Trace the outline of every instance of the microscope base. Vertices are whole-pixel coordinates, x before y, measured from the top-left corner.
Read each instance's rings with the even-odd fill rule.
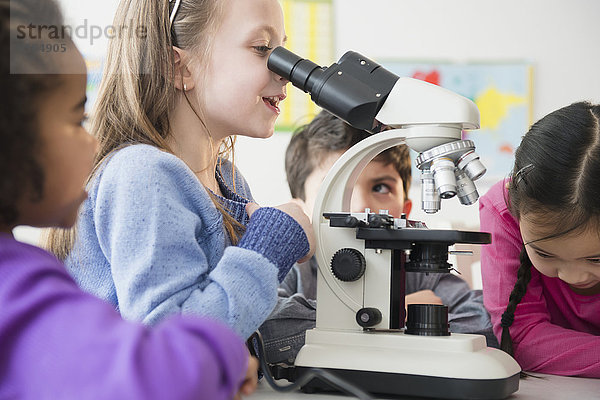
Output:
[[[391,332],[329,331],[315,329],[307,331],[306,340],[296,359],[296,377],[301,376],[309,368],[319,368],[327,370],[369,392],[379,394],[427,397],[450,399],[503,399],[518,390],[520,368],[515,360],[500,350],[486,347],[485,337],[478,335],[454,334],[445,337],[413,336],[400,331]],[[306,392],[334,390],[320,381],[313,380],[301,389]]]

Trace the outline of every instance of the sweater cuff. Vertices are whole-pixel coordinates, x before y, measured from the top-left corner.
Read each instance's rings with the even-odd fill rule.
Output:
[[[279,271],[278,276],[279,282],[281,283],[295,262],[307,254],[310,249],[307,236],[299,223],[286,213],[278,209],[270,207],[262,207],[254,212],[251,217],[245,233],[237,246],[250,250],[255,251],[262,255],[277,267]]]

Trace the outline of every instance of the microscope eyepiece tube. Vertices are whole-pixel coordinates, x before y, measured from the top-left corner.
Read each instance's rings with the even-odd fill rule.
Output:
[[[305,92],[311,93],[314,84],[323,73],[323,69],[308,59],[304,59],[283,47],[277,47],[272,52],[267,62],[268,68],[273,72],[290,81],[292,84]],[[311,77],[312,73],[316,75]]]
[[[286,79],[291,81],[292,71],[298,62],[302,61],[303,59],[290,51],[282,47],[276,47],[272,52],[267,61],[268,69]]]
[[[321,67],[309,60],[299,56],[282,47],[277,47],[271,53],[267,62],[267,66],[271,71],[288,80],[296,87],[310,94],[313,101],[319,106],[356,128],[371,131],[377,124],[375,119],[399,77],[372,61],[358,53],[350,51],[343,55],[338,63],[334,63],[328,67]]]
[[[432,161],[431,166],[435,182],[435,186],[439,193],[442,199],[449,199],[456,195],[457,190],[456,186],[455,167],[454,162],[450,159],[443,156]]]

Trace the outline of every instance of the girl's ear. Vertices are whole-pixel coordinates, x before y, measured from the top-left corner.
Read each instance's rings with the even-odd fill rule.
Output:
[[[189,91],[193,89],[195,84],[194,79],[193,81],[192,73],[188,67],[187,59],[188,59],[187,55],[185,51],[173,45],[174,67],[174,85],[176,89],[180,90]]]

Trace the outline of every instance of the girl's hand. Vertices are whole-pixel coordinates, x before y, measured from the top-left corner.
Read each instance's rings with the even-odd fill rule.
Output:
[[[307,237],[310,247],[308,253],[301,259],[296,262],[300,263],[308,261],[313,255],[315,251],[315,241],[314,232],[310,220],[304,211],[304,203],[298,199],[293,199],[289,202],[278,206],[272,207],[284,212],[293,218],[303,229]],[[246,210],[250,218],[253,212],[260,208],[256,203],[248,203],[246,206]]]
[[[234,400],[241,400],[242,396],[247,396],[251,394],[256,390],[258,381],[258,369],[259,363],[257,358],[250,356],[248,361],[248,365],[245,377],[241,384],[240,388],[238,392],[234,397]]]

